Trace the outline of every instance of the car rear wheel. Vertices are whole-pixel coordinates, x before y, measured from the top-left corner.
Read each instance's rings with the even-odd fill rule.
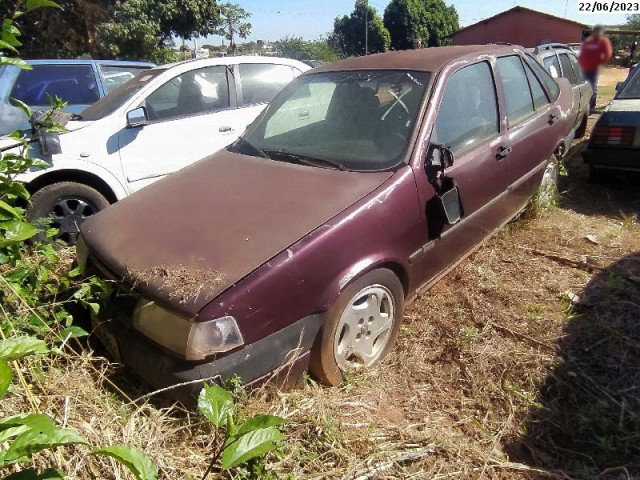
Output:
[[[388,354],[396,340],[404,311],[404,294],[402,285],[396,275],[388,269],[380,269],[365,274],[344,289],[327,313],[325,321],[312,350],[310,368],[312,374],[325,384],[336,385],[342,382],[344,372],[352,371],[372,367]]]
[[[76,241],[80,224],[89,217],[110,205],[108,200],[95,189],[86,185],[74,182],[59,182],[44,187],[36,192],[31,198],[31,204],[27,210],[27,217],[30,221],[34,221],[45,218],[51,218],[51,228],[59,228],[59,233],[53,238],[62,240],[70,245],[74,245]]]
[[[586,132],[588,117],[589,116],[585,115],[582,120],[575,132],[575,139],[579,139],[583,138]]]

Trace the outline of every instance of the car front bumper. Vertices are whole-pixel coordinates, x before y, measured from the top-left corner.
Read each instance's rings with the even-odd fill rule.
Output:
[[[630,171],[640,171],[640,148],[609,148],[605,147],[601,148],[592,147],[588,146],[582,153],[583,160],[590,166],[600,169],[606,169]]]
[[[223,382],[237,375],[244,383],[249,385],[269,380],[273,376],[277,383],[289,385],[297,383],[308,366],[310,349],[322,323],[322,314],[309,315],[268,336],[238,350],[203,363],[187,362],[168,353],[130,327],[130,319],[116,312],[93,318],[94,334],[106,348],[114,359],[128,367],[138,377],[157,390],[162,390],[162,396],[190,405],[194,404],[204,382]]]

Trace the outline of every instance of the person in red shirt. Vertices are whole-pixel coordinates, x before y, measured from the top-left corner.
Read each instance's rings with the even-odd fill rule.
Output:
[[[585,77],[592,87],[593,93],[590,102],[590,110],[592,114],[595,110],[597,95],[597,87],[599,70],[601,66],[606,64],[611,59],[613,52],[611,41],[605,34],[605,28],[601,25],[595,25],[590,36],[584,39],[581,45],[579,58]]]

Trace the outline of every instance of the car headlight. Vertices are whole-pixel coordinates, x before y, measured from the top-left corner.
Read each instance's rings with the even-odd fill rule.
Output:
[[[78,234],[76,244],[76,256],[77,262],[81,272],[84,272],[87,263],[89,252],[88,248],[82,236]]]
[[[138,303],[133,314],[133,325],[135,329],[153,341],[188,360],[202,360],[216,353],[226,352],[244,344],[242,335],[234,318],[229,316],[203,322],[196,322],[173,313],[158,306],[152,301],[143,298]]]

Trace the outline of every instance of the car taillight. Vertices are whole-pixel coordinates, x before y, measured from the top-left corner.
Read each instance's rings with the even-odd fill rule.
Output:
[[[635,127],[624,127],[599,125],[595,127],[591,136],[591,143],[595,145],[629,146],[633,144],[635,135]]]

